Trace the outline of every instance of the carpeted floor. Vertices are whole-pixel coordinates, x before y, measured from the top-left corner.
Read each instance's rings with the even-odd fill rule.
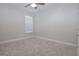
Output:
[[[3,56],[75,56],[76,54],[76,48],[71,46],[68,46],[64,45],[49,41],[40,39],[24,39],[26,40],[21,40],[13,42],[2,44],[0,44],[0,55]]]

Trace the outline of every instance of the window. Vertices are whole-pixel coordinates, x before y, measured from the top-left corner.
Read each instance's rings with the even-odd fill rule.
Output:
[[[31,16],[25,16],[25,33],[29,33],[33,32],[33,17]]]

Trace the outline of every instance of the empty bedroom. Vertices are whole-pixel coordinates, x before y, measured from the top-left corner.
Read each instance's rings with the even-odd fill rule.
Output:
[[[77,3],[0,3],[0,56],[79,56],[79,4]]]

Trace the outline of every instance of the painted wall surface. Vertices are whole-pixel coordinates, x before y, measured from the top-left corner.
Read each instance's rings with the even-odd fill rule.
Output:
[[[11,6],[7,4],[0,4],[0,41],[8,40],[11,39],[9,40],[22,37],[26,37],[31,35],[34,33],[27,33],[29,34],[25,33],[24,34],[25,29],[24,25],[25,23],[24,22],[25,16],[32,16],[32,14],[23,10],[21,10],[15,7]],[[1,31],[1,29],[2,29],[2,30]]]
[[[37,13],[36,14],[34,18],[34,20],[35,26],[34,24],[35,31],[34,31],[36,35],[38,35],[42,36],[56,40],[63,41],[71,43],[76,43],[76,31],[78,30],[79,16],[78,18],[79,13],[79,9],[78,8],[79,4],[52,4],[45,9]]]
[[[2,39],[2,20],[1,18],[0,20],[0,39]],[[1,15],[1,11],[0,14]],[[0,19],[1,17],[0,15]]]

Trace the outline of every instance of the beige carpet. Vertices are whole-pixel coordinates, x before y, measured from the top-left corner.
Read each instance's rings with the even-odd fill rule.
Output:
[[[68,46],[64,45],[49,41],[40,39],[24,39],[26,40],[21,40],[13,42],[2,44],[0,44],[0,55],[3,56],[75,56],[76,54],[76,48],[71,46]]]

